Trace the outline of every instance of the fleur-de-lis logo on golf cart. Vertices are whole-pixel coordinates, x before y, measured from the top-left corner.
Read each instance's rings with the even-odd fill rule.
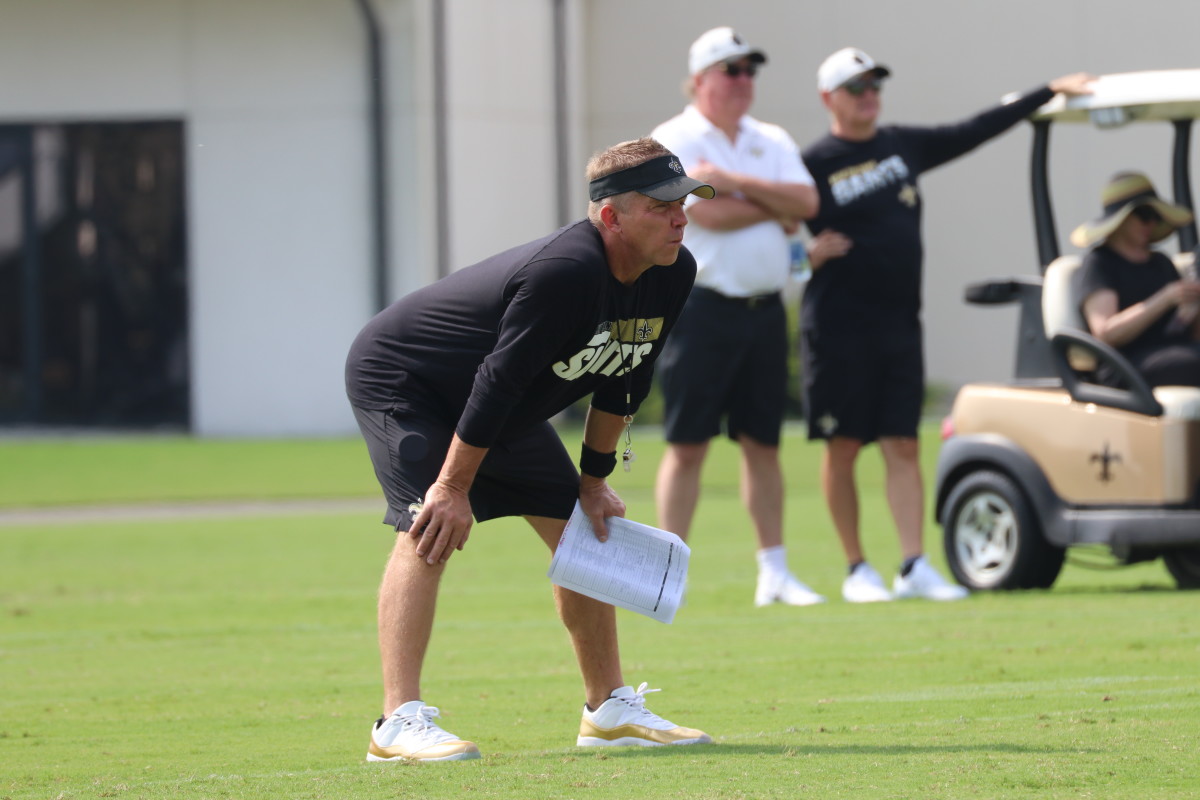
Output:
[[[1100,463],[1102,468],[1098,478],[1103,482],[1107,482],[1111,481],[1113,477],[1110,470],[1110,465],[1114,463],[1121,463],[1122,460],[1119,454],[1111,452],[1109,443],[1106,441],[1102,452],[1092,454],[1089,459],[1089,463]]]

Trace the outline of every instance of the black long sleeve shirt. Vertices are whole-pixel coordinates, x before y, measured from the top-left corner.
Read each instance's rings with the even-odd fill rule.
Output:
[[[1018,123],[1054,96],[1046,86],[958,123],[931,127],[881,126],[871,140],[858,142],[827,135],[803,150],[802,157],[815,179],[820,195],[820,212],[806,224],[814,235],[829,228],[844,234],[854,242],[850,252],[814,271],[803,295],[801,325],[807,329],[858,328],[892,319],[899,315],[912,318],[920,313],[923,251],[921,232],[922,199],[916,182],[919,175],[963,155]]]
[[[652,267],[627,288],[612,276],[600,235],[591,223],[583,219],[548,236],[503,252],[407,295],[376,315],[354,340],[346,365],[346,389],[353,405],[398,413],[436,413],[468,444],[488,448],[507,434],[546,420],[590,393],[593,408],[619,415],[635,412],[649,390],[654,362],[690,291],[696,272],[695,258],[683,247],[674,265]]]

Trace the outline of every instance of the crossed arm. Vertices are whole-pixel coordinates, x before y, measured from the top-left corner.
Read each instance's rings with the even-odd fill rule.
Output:
[[[722,169],[704,160],[689,170],[689,175],[713,186],[717,192],[717,197],[688,205],[689,217],[703,227],[714,230],[736,230],[765,221],[777,221],[791,234],[798,226],[799,222],[815,215],[818,209],[818,194],[815,187],[809,184],[776,182]]]

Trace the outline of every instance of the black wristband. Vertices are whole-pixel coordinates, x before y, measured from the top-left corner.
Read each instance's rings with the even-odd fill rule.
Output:
[[[583,443],[579,465],[581,472],[590,476],[603,479],[612,473],[616,465],[616,451],[606,454],[596,451],[587,445]]]

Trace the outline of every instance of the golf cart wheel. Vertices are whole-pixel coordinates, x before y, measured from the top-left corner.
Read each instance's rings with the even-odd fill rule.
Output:
[[[1061,572],[1065,551],[1045,541],[1032,508],[1016,484],[1005,475],[992,471],[980,471],[968,475],[955,486],[948,497],[942,520],[946,558],[954,577],[962,584],[974,590],[1049,588]]]
[[[1164,552],[1163,559],[1168,570],[1175,579],[1179,589],[1200,589],[1200,548],[1184,548]]]

